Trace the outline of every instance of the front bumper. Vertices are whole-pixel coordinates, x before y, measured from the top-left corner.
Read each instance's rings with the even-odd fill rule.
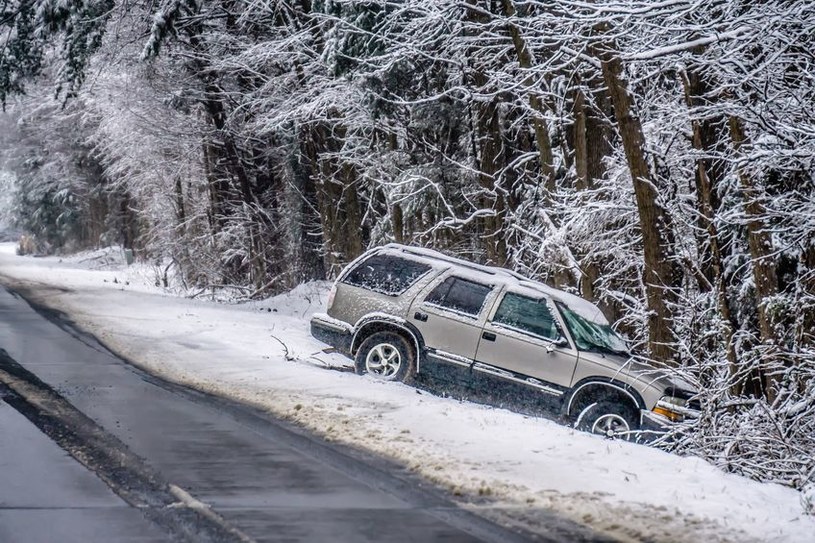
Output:
[[[318,313],[313,316],[310,323],[311,331],[312,336],[322,342],[334,347],[336,350],[345,354],[350,354],[353,331],[353,327],[347,323],[335,319],[324,313]]]
[[[665,417],[648,410],[641,410],[641,429],[648,431],[663,433],[667,431],[674,423],[669,419]]]

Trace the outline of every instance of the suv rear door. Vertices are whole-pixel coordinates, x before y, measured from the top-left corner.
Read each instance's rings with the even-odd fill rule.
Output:
[[[495,298],[495,286],[453,274],[450,274],[433,283],[426,291],[418,296],[410,309],[408,319],[421,332],[426,347],[442,354],[451,354],[455,358],[474,359],[485,317]]]
[[[491,313],[483,329],[483,335],[476,354],[476,360],[480,363],[510,371],[522,378],[530,377],[554,386],[550,392],[560,392],[570,385],[579,354],[569,343],[565,336],[553,305],[547,298],[507,290]],[[484,371],[490,368],[475,367]]]

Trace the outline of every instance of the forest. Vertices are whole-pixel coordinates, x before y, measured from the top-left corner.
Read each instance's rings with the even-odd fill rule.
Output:
[[[724,469],[801,489],[815,484],[815,30],[815,11],[808,0],[459,0],[352,1],[344,0],[0,0],[0,204],[11,225],[27,233],[28,251],[54,253],[117,244],[156,267],[156,282],[197,296],[227,292],[235,299],[263,298],[311,280],[330,278],[368,247],[392,241],[430,247],[478,262],[507,267],[596,302],[641,355],[679,372],[699,389],[703,415],[678,427],[660,446],[705,458]]]

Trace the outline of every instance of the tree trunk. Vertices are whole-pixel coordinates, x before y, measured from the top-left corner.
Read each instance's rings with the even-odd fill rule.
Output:
[[[202,149],[204,168],[204,172],[206,177],[209,196],[209,219],[211,234],[216,234],[222,230],[226,223],[226,204],[228,197],[228,185],[219,174],[217,170],[217,158],[210,140],[210,136],[205,136],[202,145]]]
[[[575,91],[574,106],[574,116],[575,120],[573,128],[574,163],[576,175],[576,190],[581,191],[589,189],[593,184],[593,180],[589,174],[589,160],[586,101],[583,91],[579,88]],[[583,297],[593,302],[597,299],[594,286],[599,277],[599,266],[592,259],[581,267],[580,290]]]
[[[672,335],[673,315],[672,305],[676,303],[675,287],[678,281],[678,273],[672,252],[672,239],[667,214],[658,201],[658,192],[651,175],[645,155],[645,143],[641,122],[632,110],[633,101],[622,75],[623,68],[620,58],[609,49],[601,46],[595,53],[601,61],[602,73],[612,104],[633,184],[639,216],[643,242],[644,264],[643,278],[648,312],[648,346],[651,358],[659,362],[670,363],[675,357],[674,339]]]
[[[401,206],[397,204],[392,207],[390,211],[392,227],[394,238],[397,243],[404,243],[404,216]]]
[[[339,148],[339,142],[344,136],[344,130],[340,127],[330,128],[324,124],[309,129],[308,155],[312,164],[312,168],[317,178],[316,186],[317,200],[323,234],[323,247],[324,267],[328,276],[335,277],[346,263],[361,254],[364,248],[360,209],[356,183],[356,171],[351,164],[337,164],[337,160],[321,156],[321,150],[336,152]]]
[[[345,243],[345,257],[349,262],[364,252],[364,247],[359,197],[358,194],[359,189],[356,168],[352,165],[347,163],[342,165],[341,169],[343,173],[344,185],[342,192],[342,209],[344,213],[342,228],[343,227]]]
[[[747,229],[748,243],[755,286],[756,302],[760,335],[763,343],[770,348],[777,347],[772,320],[767,310],[767,303],[778,291],[778,281],[773,244],[765,220],[766,215],[762,200],[763,192],[743,166],[739,165],[737,170],[744,201],[744,209],[747,221]],[[744,148],[749,145],[742,120],[731,115],[728,122],[732,144],[737,157],[743,156]],[[778,392],[776,380],[770,372],[762,371],[759,377],[763,386],[763,394],[770,403],[774,400]]]
[[[555,183],[555,177],[554,160],[551,140],[545,118],[545,108],[539,95],[535,92],[533,79],[531,75],[526,77],[522,83],[529,93],[528,101],[535,114],[532,119],[532,124],[539,153],[541,172],[544,178],[544,184],[549,194],[554,193],[556,188]],[[533,60],[531,53],[518,27],[510,23],[508,28],[521,69],[528,70],[532,68]],[[508,17],[515,17],[516,10],[513,0],[502,0],[504,14]]]
[[[469,110],[473,160],[478,166],[478,180],[482,190],[478,200],[478,206],[482,209],[491,209],[495,214],[481,217],[477,220],[479,238],[485,250],[487,264],[502,266],[507,262],[507,251],[506,234],[503,230],[507,207],[502,191],[496,184],[498,174],[502,167],[503,158],[502,130],[498,105],[500,98],[496,96],[486,99],[471,99]],[[479,47],[474,45],[467,54],[472,61],[472,78],[475,89],[482,89],[489,84],[489,78],[484,72],[478,55]],[[479,23],[488,23],[488,18],[483,13],[473,11],[468,18]]]
[[[292,251],[300,255],[300,272],[297,279],[301,281],[316,279],[326,279],[322,223],[320,211],[320,201],[317,172],[315,168],[316,163],[308,130],[301,128],[296,131],[298,135],[292,145],[293,149],[288,158],[293,175],[293,185],[295,189],[295,216],[293,220],[296,222]]]
[[[506,213],[506,204],[501,190],[496,184],[496,177],[501,168],[500,162],[502,153],[501,130],[499,114],[495,99],[487,103],[474,105],[477,111],[476,134],[473,136],[482,142],[478,159],[479,169],[479,181],[485,193],[481,200],[481,207],[493,209],[494,214],[483,218],[480,222],[483,230],[482,235],[485,245],[488,264],[501,266],[505,264],[507,259],[507,248],[503,230],[503,220]],[[486,78],[479,82],[480,77],[476,77],[476,84],[482,84],[486,82]]]
[[[606,173],[605,158],[611,154],[610,138],[611,126],[604,120],[603,115],[593,110],[583,89],[579,87],[574,94],[574,114],[575,120],[573,131],[574,162],[576,175],[575,187],[578,191],[591,190],[596,186],[595,181],[603,178]],[[581,260],[581,272],[579,286],[582,297],[596,303],[610,322],[616,322],[621,317],[619,309],[599,299],[596,290],[596,285],[601,276],[603,264],[595,258],[584,256]],[[597,107],[604,109],[607,101],[603,95],[599,92]],[[590,82],[592,88],[602,87],[601,81]]]
[[[714,221],[715,211],[713,198],[715,187],[721,182],[718,169],[712,168],[708,159],[701,156],[696,160],[695,181],[699,226],[707,235],[706,243],[700,244],[700,253],[704,253],[705,244],[710,254],[706,258],[699,256],[706,272],[704,274],[711,287],[715,290],[717,305],[723,327],[723,336],[731,377],[736,377],[739,369],[737,355],[733,338],[736,325],[728,303],[723,260],[719,242],[719,235]],[[689,109],[697,106],[698,97],[706,93],[706,86],[696,72],[683,72],[682,77],[685,99]],[[691,119],[693,148],[703,155],[711,151],[706,147],[705,128],[704,123],[709,122]],[[743,392],[744,382],[733,382],[733,393],[738,396]]]
[[[799,328],[797,335],[798,342],[803,346],[810,347],[815,346],[815,239],[811,239],[805,243],[802,255],[804,275],[802,279],[802,286],[804,297],[803,305],[801,309],[802,313]]]
[[[181,228],[182,236],[185,229],[186,217],[186,208],[184,200],[183,185],[181,176],[176,176],[174,185],[176,205],[176,216],[180,230]]]
[[[591,187],[592,181],[589,175],[588,156],[587,120],[586,101],[585,96],[582,90],[578,88],[574,94],[574,116],[575,120],[573,130],[574,162],[576,174],[576,187],[578,191],[583,191]]]

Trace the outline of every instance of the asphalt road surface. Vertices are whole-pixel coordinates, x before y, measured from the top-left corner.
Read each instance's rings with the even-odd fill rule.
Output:
[[[600,541],[604,539],[553,515],[546,529],[534,534],[506,529],[462,508],[449,497],[400,468],[359,451],[330,444],[246,406],[167,383],[117,358],[91,337],[76,331],[64,317],[41,308],[36,311],[23,299],[0,286],[0,543],[60,543],[193,541],[198,542],[341,542]]]

